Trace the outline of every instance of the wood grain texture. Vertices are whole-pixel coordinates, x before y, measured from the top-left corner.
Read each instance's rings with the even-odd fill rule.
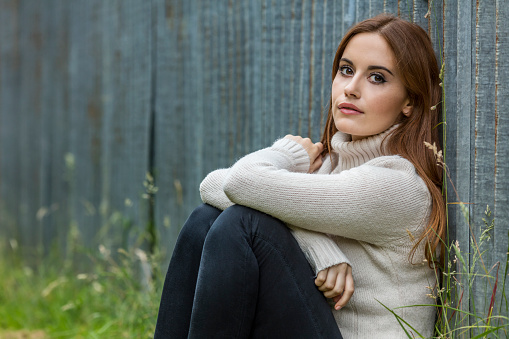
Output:
[[[184,191],[186,196],[192,192],[187,186],[186,175],[187,154],[194,154],[193,144],[186,145],[185,138],[186,132],[184,127],[188,108],[184,86],[185,76],[183,65],[186,61],[185,56],[189,48],[185,44],[188,39],[186,28],[186,16],[181,2],[172,2],[158,1],[153,5],[156,13],[154,27],[156,34],[155,44],[156,48],[155,77],[155,112],[154,173],[157,185],[159,189],[155,203],[155,221],[158,226],[161,248],[169,257],[182,223],[191,208],[184,204]],[[204,70],[213,58],[216,51],[211,49],[209,39],[205,39],[203,45],[207,52],[207,56],[201,65],[195,65],[198,70],[191,72],[195,76]],[[214,114],[213,109],[219,106],[216,102],[210,101],[207,111],[210,115]],[[216,31],[207,28],[207,32]],[[212,71],[217,67],[208,67]],[[204,75],[211,73],[205,71]],[[214,91],[208,87],[208,91]]]
[[[19,159],[17,171],[17,188],[19,192],[19,198],[17,202],[18,216],[19,243],[23,245],[23,251],[26,256],[35,260],[42,245],[42,231],[40,221],[36,218],[37,212],[40,208],[41,180],[39,173],[41,158],[41,127],[42,79],[42,59],[41,54],[43,42],[41,32],[41,15],[42,7],[39,3],[31,2],[20,2],[18,16],[19,23],[23,28],[19,30],[19,45],[20,51],[19,58],[20,66],[18,75],[20,79],[19,88],[17,93],[18,107],[20,114],[18,128],[17,145],[9,151],[19,152]]]
[[[496,166],[495,151],[496,122],[495,115],[496,98],[494,77],[495,71],[495,33],[496,29],[495,16],[495,3],[491,1],[478,1],[475,10],[475,69],[473,70],[475,78],[475,101],[474,105],[475,111],[474,155],[473,172],[473,194],[471,198],[474,202],[471,215],[471,222],[473,226],[475,235],[479,240],[483,223],[483,213],[488,205],[493,208],[495,204],[494,190],[495,186],[495,170]],[[475,304],[475,308],[481,310],[487,314],[490,300],[485,297],[485,293],[490,294],[494,286],[483,279],[476,279],[474,283],[474,294],[470,301]],[[478,244],[481,252],[486,251],[484,258],[486,269],[490,271],[493,260],[493,241],[487,241]],[[477,249],[473,247],[470,252],[474,253]]]
[[[508,79],[509,75],[509,26],[507,23],[509,20],[509,2],[505,0],[496,1],[495,26],[495,78],[490,81],[495,81],[495,166],[494,170],[495,178],[495,185],[494,189],[495,199],[494,208],[495,228],[493,234],[493,251],[492,264],[499,261],[501,265],[499,275],[501,282],[504,275],[504,265],[509,255],[509,246],[508,242],[509,236],[509,164],[507,160],[509,157],[509,117],[507,113],[509,112],[509,83],[503,79]],[[498,304],[494,306],[497,314],[507,315],[507,309],[503,306]],[[502,300],[502,292],[509,295],[509,288],[507,285],[504,292],[501,286],[497,291],[497,300]]]
[[[121,239],[114,239],[121,232],[113,231],[109,234],[115,242],[120,241],[121,246],[129,246],[139,241],[138,237],[145,232],[148,220],[148,201],[143,195],[145,190],[143,182],[149,169],[149,161],[152,77],[151,3],[134,0],[118,0],[116,1],[98,2],[101,6],[101,48],[102,66],[99,70],[102,83],[98,115],[102,124],[99,162],[101,171],[98,175],[101,180],[101,203],[103,220],[115,213],[120,213],[123,217],[123,230]]]
[[[20,159],[21,155],[18,149],[20,134],[20,114],[12,114],[19,111],[20,101],[20,52],[20,45],[19,4],[15,0],[2,3],[0,14],[0,37],[3,42],[0,46],[1,59],[0,66],[0,171],[0,223],[0,233],[4,239],[4,245],[9,246],[7,240],[14,239],[20,241],[20,235],[18,205],[20,197]]]
[[[102,103],[102,67],[103,63],[102,48],[102,36],[103,28],[101,22],[104,12],[100,5],[100,1],[83,2],[74,2],[69,9],[70,26],[69,31],[69,55],[68,59],[69,85],[69,119],[67,152],[66,163],[66,170],[69,182],[69,207],[70,219],[67,226],[73,234],[79,234],[79,239],[88,247],[97,247],[96,236],[101,228],[103,221],[100,212],[104,179],[102,175],[101,162],[103,140],[102,135],[104,116],[104,111]]]
[[[40,166],[41,192],[37,218],[41,221],[44,253],[55,251],[66,253],[68,246],[68,226],[70,218],[68,197],[70,193],[69,179],[65,159],[68,152],[70,120],[69,109],[69,78],[67,70],[69,65],[69,2],[63,2],[56,0],[52,0],[41,8],[41,32],[43,44],[41,54],[42,68],[41,131],[41,150],[42,154]]]
[[[447,163],[450,176],[447,187],[447,191],[449,218],[449,241],[458,240],[461,250],[470,251],[470,236],[467,221],[457,203],[461,201],[468,204],[471,200],[470,179],[473,125],[471,121],[474,114],[472,100],[460,100],[464,97],[463,93],[472,93],[473,89],[471,72],[462,71],[471,68],[472,61],[471,40],[471,25],[472,7],[463,5],[461,1],[446,1],[444,5],[443,12],[451,14],[444,16],[444,73],[443,86],[445,93],[443,100],[447,124],[445,159]],[[470,300],[470,291],[466,288],[463,292],[463,300]],[[469,302],[462,302],[460,309],[469,311]],[[465,316],[462,325],[468,325],[469,319]],[[471,264],[467,254],[466,263]]]

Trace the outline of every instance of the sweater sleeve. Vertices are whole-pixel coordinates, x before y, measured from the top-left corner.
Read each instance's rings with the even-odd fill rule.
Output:
[[[296,228],[291,228],[292,233],[313,269],[316,274],[322,270],[341,263],[346,263],[351,265],[348,259],[338,247],[334,240],[325,234]],[[234,204],[225,194],[223,188],[224,181],[229,169],[218,169],[207,175],[200,185],[200,193],[202,201],[219,209],[224,210]]]
[[[305,255],[315,274],[325,269],[338,264],[345,263],[351,266],[350,262],[340,249],[333,239],[332,239],[327,235],[323,233],[319,233],[299,228],[291,228],[292,234],[297,241],[301,249]]]
[[[303,149],[299,144],[287,139],[281,139],[271,147],[248,155],[241,159],[228,171],[223,187],[226,195],[232,202],[247,206],[264,212],[292,225],[312,231],[337,235],[379,245],[386,245],[404,237],[408,238],[408,231],[415,232],[415,228],[408,230],[409,225],[421,226],[427,216],[430,204],[429,193],[426,186],[409,161],[398,156],[384,156],[376,158],[360,166],[333,175],[325,174],[306,174],[310,162],[303,164]]]
[[[234,204],[225,194],[223,188],[224,180],[229,169],[218,169],[208,174],[200,184],[200,195],[203,202],[213,206],[221,210],[224,210]]]

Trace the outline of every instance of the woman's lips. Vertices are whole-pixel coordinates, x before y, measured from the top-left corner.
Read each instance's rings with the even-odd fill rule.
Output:
[[[362,114],[364,113],[356,106],[352,104],[348,103],[342,103],[338,105],[338,107],[343,114],[351,115]]]

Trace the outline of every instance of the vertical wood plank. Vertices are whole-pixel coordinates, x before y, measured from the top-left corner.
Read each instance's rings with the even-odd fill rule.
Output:
[[[460,1],[444,1],[444,12],[451,14],[444,16],[444,75],[443,86],[445,93],[443,99],[446,111],[447,131],[445,149],[445,157],[452,182],[448,182],[448,201],[452,203],[460,201],[467,203],[471,202],[470,178],[473,126],[471,122],[474,112],[472,103],[473,99],[469,100],[460,99],[466,93],[472,93],[473,89],[471,73],[464,70],[471,69],[472,59],[471,28],[471,8]],[[461,249],[468,253],[470,244],[468,224],[463,215],[458,204],[448,204],[449,216],[449,241],[458,241]],[[461,291],[463,295],[463,301],[459,307],[465,311],[469,310],[470,290],[466,288]],[[468,317],[458,314],[456,318],[464,320],[463,325],[469,325]],[[465,277],[459,277],[462,283],[467,283]],[[460,266],[456,270],[461,271]]]
[[[413,1],[411,0],[398,0],[398,16],[408,21],[413,21]]]
[[[441,65],[443,61],[444,30],[443,23],[444,12],[443,7],[443,2],[434,2],[430,3],[430,7],[428,21],[428,33],[432,41],[435,52],[439,65]]]
[[[358,22],[366,19],[372,16],[370,13],[370,2],[366,3],[361,1],[356,1],[356,15],[355,22]]]
[[[300,67],[299,77],[297,80],[296,88],[298,92],[295,97],[295,101],[298,102],[298,114],[296,117],[298,121],[297,135],[308,136],[309,99],[311,99],[309,95],[310,79],[310,74],[311,32],[312,22],[311,24],[312,6],[311,1],[303,1],[301,9],[300,23],[299,50],[300,62],[299,69]]]
[[[311,23],[310,64],[310,82],[308,90],[309,100],[307,109],[308,115],[308,130],[307,135],[315,142],[320,140],[322,132],[321,126],[324,125],[322,112],[323,110],[322,101],[324,100],[322,97],[323,88],[324,84],[322,82],[323,76],[322,71],[322,67],[320,67],[320,62],[325,51],[324,52],[323,35],[326,33],[322,30],[324,18],[324,3],[320,1],[314,1],[312,4],[313,8],[312,13]]]
[[[39,2],[20,2],[19,21],[24,26],[20,31],[19,39],[20,45],[20,66],[19,111],[11,113],[20,115],[20,125],[18,141],[18,146],[10,151],[20,152],[19,169],[19,201],[18,214],[20,243],[27,259],[35,264],[40,256],[42,246],[42,230],[40,222],[36,216],[40,206],[40,197],[41,189],[40,174],[41,152],[41,118],[42,84],[41,80],[42,72],[42,63],[41,52],[44,44],[41,33],[41,15],[42,7]]]
[[[274,95],[276,90],[275,81],[278,71],[275,66],[274,62],[277,54],[277,35],[280,29],[279,24],[276,20],[276,16],[280,13],[280,9],[273,0],[265,0],[262,6],[262,34],[263,52],[261,62],[263,69],[263,88],[264,92],[263,103],[264,107],[262,115],[256,123],[262,124],[263,127],[262,140],[266,140],[272,137],[275,133],[274,119],[275,115],[274,108],[276,99]]]
[[[495,51],[496,12],[495,3],[491,1],[480,1],[476,4],[475,13],[475,67],[473,71],[475,75],[475,101],[474,105],[475,111],[475,137],[473,185],[473,211],[471,218],[476,238],[480,240],[480,229],[483,224],[482,218],[487,205],[493,209],[495,204],[493,191],[495,187],[495,148],[496,142],[495,135],[495,106],[496,102],[494,77],[495,71]],[[471,301],[475,303],[475,309],[483,312],[483,314],[488,314],[489,299],[485,295],[490,295],[492,288],[486,279],[476,278],[474,282],[474,294]],[[472,248],[471,252],[488,250],[483,257],[486,269],[490,270],[493,259],[493,241],[485,241],[482,245],[479,241],[480,249]],[[479,268],[479,272],[485,273],[483,269]],[[480,333],[474,329],[474,334]]]
[[[251,104],[249,107],[249,117],[247,121],[250,125],[251,142],[249,146],[246,150],[251,151],[255,150],[263,141],[262,137],[263,125],[258,123],[260,117],[255,112],[263,112],[263,87],[259,84],[263,84],[263,69],[261,56],[263,55],[263,31],[262,20],[263,6],[254,2],[249,2],[248,12],[250,19],[248,20],[249,24],[249,39],[253,42],[248,45],[253,47],[250,51],[250,58],[252,67],[249,71],[252,76],[248,83],[248,87],[250,90]],[[294,14],[292,10],[291,16],[292,19]]]
[[[303,65],[302,54],[302,32],[303,28],[302,25],[304,7],[306,3],[304,2],[295,2],[293,10],[292,30],[291,28],[292,36],[292,65],[293,79],[291,79],[290,87],[292,103],[289,113],[289,130],[296,135],[301,135],[301,123],[299,119],[300,117],[302,106],[302,102],[301,93],[299,92],[300,84],[303,80],[303,72],[305,72]]]
[[[70,232],[79,233],[79,238],[74,240],[80,241],[86,247],[95,247],[94,238],[99,233],[103,221],[100,214],[101,196],[103,185],[101,166],[101,151],[103,122],[102,89],[102,42],[101,38],[103,31],[101,20],[102,11],[100,5],[100,1],[78,1],[70,4],[69,19],[71,23],[69,31],[69,109],[71,113],[69,117],[69,155],[67,159],[67,173],[70,182],[69,193],[70,217],[69,224]],[[104,244],[108,246],[112,244],[108,242]],[[102,240],[109,240],[104,236]]]
[[[151,34],[151,2],[118,0],[114,1],[102,2],[100,7],[102,15],[99,23],[102,28],[100,51],[103,62],[101,70],[101,93],[99,105],[103,109],[100,151],[101,177],[103,181],[101,187],[101,199],[103,218],[108,218],[115,213],[122,215],[123,224],[116,224],[115,242],[121,246],[125,247],[141,243],[140,236],[146,235],[148,224],[148,200],[144,195],[145,190],[143,183],[149,170],[149,153],[151,108],[151,51],[152,47]]]
[[[294,32],[296,20],[295,10],[297,5],[296,2],[280,0],[279,9],[280,7],[280,16],[285,19],[282,22],[281,33],[279,36],[280,40],[277,53],[279,57],[277,68],[279,74],[276,85],[278,87],[277,91],[278,101],[274,107],[277,116],[278,126],[275,132],[275,137],[282,137],[288,133],[293,134],[297,133],[292,125],[293,115],[296,113],[295,108],[297,103],[290,85],[291,81],[296,81],[296,76],[294,73],[296,56],[293,52],[295,37]]]
[[[198,76],[204,84],[203,99],[202,107],[204,123],[207,127],[203,134],[203,155],[205,158],[201,172],[202,177],[214,169],[226,166],[226,164],[222,164],[223,158],[229,154],[228,145],[229,141],[226,129],[228,125],[223,123],[225,115],[224,104],[220,103],[225,101],[220,99],[220,71],[219,64],[221,60],[219,55],[218,30],[219,18],[214,5],[203,1],[198,21],[201,27],[196,28],[201,31],[203,44],[201,50],[204,56],[202,62],[196,66]]]
[[[288,38],[290,37],[289,27],[289,23],[291,19],[291,3],[286,1],[279,0],[277,5],[279,9],[279,13],[278,16],[280,23],[278,38],[278,50],[275,56],[276,62],[275,67],[280,73],[275,82],[275,90],[274,95],[276,101],[274,105],[274,125],[275,123],[274,134],[270,137],[274,140],[294,131],[288,130],[287,119],[286,119],[289,112],[289,105],[292,100],[287,93],[289,79],[292,71],[288,62],[289,54],[288,52],[290,47]]]
[[[66,155],[69,151],[69,122],[70,118],[69,101],[69,79],[68,75],[69,59],[69,2],[63,2],[56,0],[50,0],[47,5],[41,8],[42,21],[43,25],[41,32],[44,43],[42,54],[42,84],[51,84],[51,86],[42,85],[41,129],[42,135],[41,144],[42,148],[41,167],[41,204],[37,216],[41,222],[43,233],[43,244],[45,252],[56,251],[56,253],[66,253],[68,244],[69,208],[68,202],[69,190],[68,172],[65,161]]]
[[[169,258],[171,254],[180,229],[190,211],[191,207],[184,204],[184,195],[195,194],[187,185],[186,178],[186,159],[185,154],[194,152],[192,145],[187,145],[185,137],[185,123],[188,111],[185,83],[185,72],[183,66],[185,62],[187,49],[185,43],[189,38],[187,30],[189,26],[182,2],[158,0],[153,4],[156,12],[156,41],[157,47],[155,93],[155,156],[154,162],[156,179],[156,183],[159,189],[155,201],[155,220],[158,227],[161,251]],[[218,68],[208,62],[215,60],[215,54],[217,50],[205,42],[206,49],[211,48],[204,61],[204,73],[215,71]],[[215,108],[219,106],[219,95],[215,95],[207,104],[207,113],[212,114]],[[193,75],[199,76],[199,72],[192,71]],[[208,92],[214,93],[214,89],[209,87]]]
[[[494,211],[493,216],[495,219],[495,228],[493,232],[493,263],[500,262],[501,264],[499,273],[500,281],[503,281],[504,269],[507,262],[509,247],[508,241],[509,235],[509,211],[507,207],[509,204],[509,165],[507,161],[509,157],[509,118],[507,114],[509,111],[509,88],[508,83],[503,79],[508,79],[509,75],[509,24],[509,7],[507,1],[501,0],[496,1],[495,26],[495,75],[494,79],[495,85],[495,178],[495,186],[494,190],[495,196]],[[502,292],[509,295],[509,284],[506,284],[504,292],[501,286],[497,291],[497,299],[501,302],[496,304],[494,313],[507,316],[507,303],[502,297]]]
[[[377,15],[381,13],[384,13],[384,10],[385,0],[384,1],[376,0],[370,0],[369,6],[370,10],[370,17],[373,16]]]
[[[199,27],[200,10],[199,1],[189,1],[184,4],[183,9],[188,21],[188,40],[184,42],[183,50],[186,60],[183,66],[185,77],[184,87],[186,91],[194,100],[190,101],[188,100],[186,105],[190,108],[186,115],[188,119],[185,120],[184,127],[186,131],[185,138],[185,143],[186,147],[189,151],[184,154],[187,168],[186,171],[186,189],[193,193],[184,195],[184,205],[191,209],[195,207],[199,201],[198,189],[200,183],[203,178],[201,169],[204,161],[203,152],[203,135],[205,131],[204,121],[203,117],[205,113],[203,109],[203,91],[201,85],[201,77],[187,77],[187,75],[195,72],[195,65],[202,63],[199,47],[201,39]],[[222,84],[224,87],[223,93],[225,100],[224,104],[220,106],[223,110],[222,121],[228,126],[229,103],[228,96],[230,88],[226,85],[229,84],[226,71],[224,82]],[[226,53],[223,59],[227,65],[231,62]],[[220,23],[224,23],[225,14],[223,11],[222,21],[219,16]],[[225,34],[227,34],[227,26],[224,25]]]
[[[429,18],[431,14],[431,10],[428,16],[428,10],[433,8],[428,6],[432,5],[432,0],[412,0],[413,2],[413,22],[419,25],[425,29],[427,32],[428,30]]]
[[[0,38],[2,42],[0,46],[0,225],[0,234],[4,237],[2,245],[10,247],[9,240],[13,239],[21,245],[20,230],[20,221],[18,217],[18,207],[20,203],[20,162],[21,155],[17,148],[20,141],[20,128],[21,114],[16,114],[20,109],[20,89],[21,83],[19,74],[21,65],[20,55],[22,48],[20,41],[20,5],[18,1],[4,1],[0,15]]]
[[[386,13],[390,13],[395,15],[398,16],[399,12],[398,0],[384,0],[384,12]]]
[[[323,11],[323,24],[321,28],[322,32],[322,53],[319,60],[321,76],[320,81],[321,81],[320,92],[320,123],[319,131],[321,132],[324,130],[329,107],[329,100],[331,95],[332,79],[332,68],[335,55],[338,45],[339,47],[340,40],[336,39],[336,35],[333,30],[333,1],[327,1],[324,6]]]

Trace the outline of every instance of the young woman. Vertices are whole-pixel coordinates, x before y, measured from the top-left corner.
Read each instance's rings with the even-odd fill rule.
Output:
[[[289,135],[277,141],[270,147],[245,156],[230,168],[214,171],[205,178],[200,187],[203,204],[194,211],[182,229],[166,277],[156,329],[156,338],[204,338],[215,337],[248,338],[407,338],[395,317],[385,307],[393,310],[425,337],[432,337],[435,312],[433,307],[398,307],[431,303],[429,288],[435,285],[436,277],[430,266],[444,230],[444,205],[441,193],[441,171],[432,152],[427,149],[424,142],[439,144],[438,131],[440,104],[439,70],[430,39],[419,26],[391,16],[382,15],[358,23],[344,37],[337,50],[332,71],[332,89],[327,122],[321,142],[314,143],[307,139]]]

